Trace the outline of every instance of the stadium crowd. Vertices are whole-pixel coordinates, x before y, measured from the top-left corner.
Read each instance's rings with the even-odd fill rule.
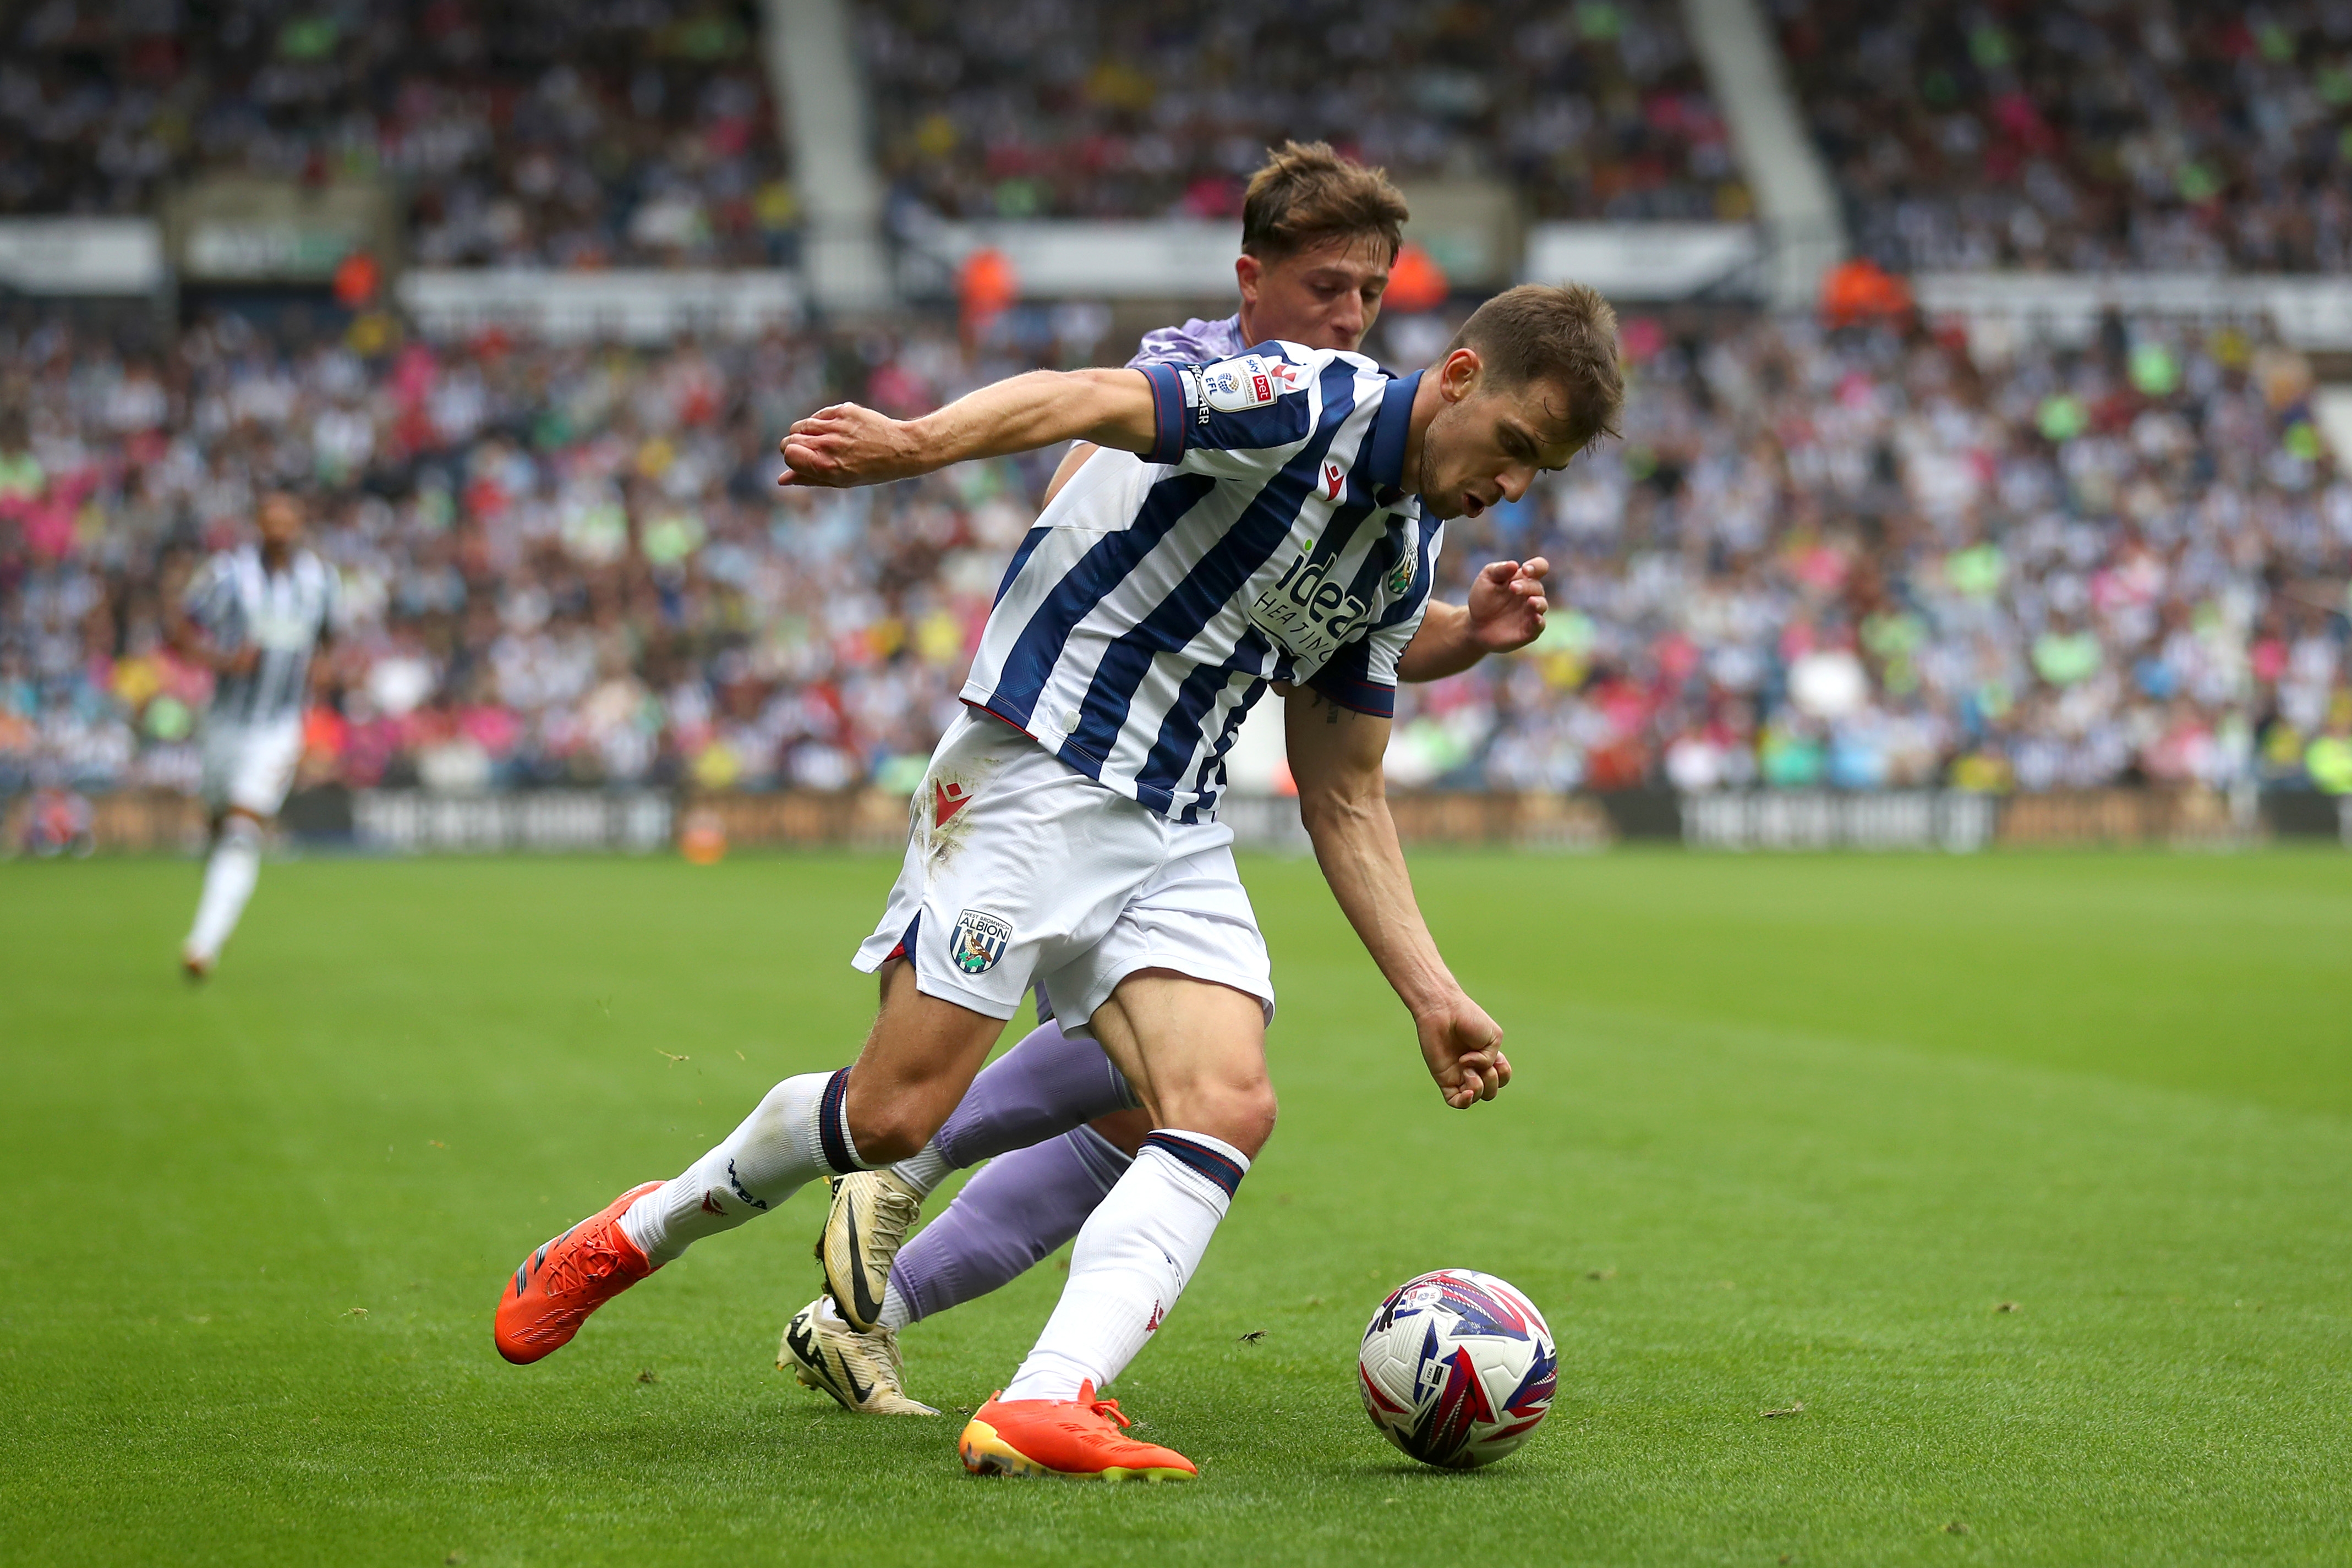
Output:
[[[43,0],[10,9],[0,61],[0,213],[155,213],[170,183],[195,172],[243,172],[320,182],[344,175],[388,178],[404,195],[412,256],[426,265],[762,265],[790,256],[798,221],[757,46],[759,14],[745,0],[618,0],[296,4],[291,0],[234,0],[198,11],[178,0]]]
[[[36,783],[192,788],[206,677],[168,647],[166,608],[204,550],[240,538],[259,488],[290,483],[313,497],[315,544],[344,579],[344,623],[310,729],[306,778],[461,788],[567,782],[911,788],[945,718],[1004,560],[1033,518],[1044,465],[975,465],[878,492],[778,491],[772,441],[793,416],[839,394],[911,413],[1027,361],[964,349],[945,330],[791,336],[643,351],[505,341],[279,344],[227,315],[142,354],[36,317],[0,338],[0,792]],[[2309,371],[2295,355],[2231,329],[2194,336],[2116,320],[2084,351],[1744,316],[1630,319],[1631,393],[1624,437],[1514,505],[1454,528],[1440,591],[1457,600],[1478,561],[1542,550],[1557,563],[1553,623],[1536,648],[1404,695],[1391,771],[1402,782],[1528,789],[1931,784],[2032,790],[2137,779],[2352,786],[2352,695],[2344,648],[2352,497],[2311,423]]]
[[[2094,271],[2114,268],[2341,272],[2352,267],[2352,9],[2339,0],[2290,0],[2252,7],[2156,0],[2126,5],[2077,1],[2037,6],[1927,0],[1773,0],[1794,84],[1842,185],[1858,246],[1895,269],[2013,267]]]
[[[1519,0],[1451,7],[1391,0],[1307,0],[1276,8],[1223,0],[1101,6],[1066,0],[974,6],[940,0],[867,0],[861,28],[886,167],[900,200],[950,217],[1237,215],[1244,184],[1269,145],[1322,139],[1402,180],[1489,176],[1514,183],[1540,217],[1746,219],[1753,211],[1717,112],[1669,0],[1582,0],[1570,6]]]
[[[1424,751],[1423,772],[1524,787],[1925,786],[2037,790],[2131,781],[2302,784],[2352,790],[2352,695],[2345,662],[2352,497],[2311,420],[2311,372],[2300,356],[2233,329],[2193,334],[2110,318],[2086,350],[1882,328],[1829,331],[1808,320],[1629,321],[1633,375],[1623,440],[1573,467],[1532,501],[1454,530],[1451,570],[1488,555],[1547,551],[1559,569],[1559,611],[1533,656],[1490,664],[1412,697],[1402,741]]]

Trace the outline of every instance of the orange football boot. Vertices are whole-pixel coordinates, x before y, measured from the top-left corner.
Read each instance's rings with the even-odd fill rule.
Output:
[[[1195,1479],[1198,1469],[1187,1458],[1171,1449],[1128,1438],[1120,1429],[1131,1424],[1113,1400],[1097,1400],[1091,1382],[1082,1385],[1076,1401],[1030,1400],[1006,1401],[994,1396],[971,1418],[959,1441],[964,1465],[972,1474],[1053,1475],[1081,1479],[1159,1481]]]
[[[577,1224],[533,1252],[514,1273],[510,1289],[502,1294],[496,1312],[494,1335],[498,1352],[509,1363],[527,1365],[568,1343],[586,1318],[611,1298],[652,1272],[655,1268],[618,1225],[619,1217],[639,1198],[664,1185],[656,1180],[629,1189],[601,1212]]]

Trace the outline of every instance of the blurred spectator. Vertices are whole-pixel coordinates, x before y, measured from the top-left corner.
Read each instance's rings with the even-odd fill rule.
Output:
[[[153,213],[165,182],[214,169],[319,181],[342,174],[393,178],[408,194],[415,258],[428,265],[764,265],[788,258],[797,218],[756,45],[760,15],[750,0],[511,0],[322,5],[250,0],[194,9],[173,0],[43,0],[9,9],[0,62],[0,213]]]
[[[1858,246],[1890,267],[2346,271],[2352,256],[2352,8],[2338,0],[2293,0],[2252,8],[2158,0],[2134,5],[1987,5],[1937,0],[1772,0],[1795,85],[1845,192]]]
[[[1673,5],[1658,0],[1433,5],[1402,0],[1315,0],[1273,7],[1218,0],[1102,6],[1067,0],[976,5],[942,0],[867,0],[863,32],[885,166],[904,198],[951,217],[1237,215],[1247,174],[1285,139],[1324,140],[1401,179],[1491,176],[1517,183],[1543,217],[1746,219],[1752,208]]]
[[[1985,341],[1973,360],[1963,338],[1734,318],[1625,322],[1632,359],[1624,440],[1551,480],[1522,504],[1450,528],[1441,591],[1458,593],[1474,562],[1542,550],[1556,562],[1553,625],[1530,653],[1402,696],[1399,739],[1408,776],[1547,788],[1664,780],[1692,789],[1748,784],[2051,789],[2142,781],[2352,786],[2352,690],[2346,658],[2352,495],[2312,423],[2309,374],[2297,356],[2231,329],[2195,335],[2156,322],[2109,321],[2097,344],[2080,351]]]
[[[278,346],[236,316],[204,322],[153,356],[122,351],[49,320],[0,339],[0,789],[194,788],[205,678],[164,646],[162,611],[204,549],[236,536],[261,485],[293,480],[319,495],[316,548],[343,574],[349,622],[333,658],[339,699],[310,716],[306,778],[459,789],[555,783],[911,789],[946,718],[1005,559],[1030,524],[1049,462],[980,465],[872,492],[778,490],[773,441],[793,416],[841,395],[912,414],[1002,373],[1086,356],[1104,327],[1086,312],[1014,312],[971,350],[947,322],[642,351],[510,343]],[[2143,780],[2352,789],[2352,695],[2346,655],[2352,493],[2311,423],[2311,375],[2297,355],[2244,332],[2113,320],[2083,350],[1789,320],[1729,314],[1629,318],[1626,436],[1513,504],[1450,528],[1439,591],[1458,601],[1478,562],[1544,552],[1556,563],[1553,623],[1536,648],[1402,696],[1391,771],[1400,783],[1531,789],[1916,786],[2041,789]]]
[[[79,340],[58,320],[0,340],[0,794],[38,784],[193,788],[206,676],[175,658],[162,638],[163,607],[204,550],[236,537],[262,485],[290,481],[320,496],[315,547],[344,577],[349,621],[334,657],[341,700],[310,724],[310,777],[460,787],[600,781],[838,787],[877,777],[910,786],[947,715],[1003,561],[1030,522],[1047,467],[980,466],[868,495],[778,490],[774,436],[802,412],[843,394],[912,413],[1032,361],[968,358],[950,330],[675,346],[659,353],[512,344],[495,333],[458,348],[407,343],[367,358],[339,343],[289,353],[233,315],[188,330],[158,364]]]

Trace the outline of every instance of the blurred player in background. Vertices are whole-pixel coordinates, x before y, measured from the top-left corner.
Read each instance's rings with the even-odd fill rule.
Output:
[[[216,682],[205,728],[202,789],[211,819],[212,845],[195,919],[182,948],[183,969],[193,981],[209,976],[255,888],[264,832],[284,802],[302,752],[304,715],[314,653],[330,639],[339,591],[336,575],[301,542],[305,523],[304,505],[291,493],[275,490],[263,496],[257,514],[259,542],[214,555],[194,577],[171,629],[177,652],[214,671]]]
[[[1126,1170],[1153,1124],[1096,1042],[1065,1037],[1039,994],[1040,1026],[984,1071],[928,1149],[891,1170],[851,1175],[838,1181],[820,1249],[828,1289],[793,1316],[782,1337],[777,1364],[855,1412],[936,1415],[907,1394],[897,1330],[997,1289],[1072,1239]],[[1248,184],[1236,274],[1241,306],[1232,317],[1150,331],[1128,364],[1214,362],[1274,340],[1354,352],[1376,320],[1409,214],[1402,195],[1382,172],[1348,161],[1324,143],[1290,143],[1275,152]],[[1544,629],[1546,561],[1493,562],[1480,573],[1466,607],[1433,601],[1398,664],[1401,680],[1423,683],[1460,673],[1488,653],[1523,647]],[[930,1191],[948,1173],[990,1162],[902,1254],[899,1249]],[[1077,442],[1060,464],[1046,494],[1049,502],[1097,449]]]

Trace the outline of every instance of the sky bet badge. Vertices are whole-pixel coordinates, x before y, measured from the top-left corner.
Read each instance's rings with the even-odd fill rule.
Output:
[[[976,975],[987,972],[1000,960],[1008,946],[1013,931],[1008,922],[980,910],[965,909],[959,916],[951,937],[950,955],[959,968],[966,974]]]

